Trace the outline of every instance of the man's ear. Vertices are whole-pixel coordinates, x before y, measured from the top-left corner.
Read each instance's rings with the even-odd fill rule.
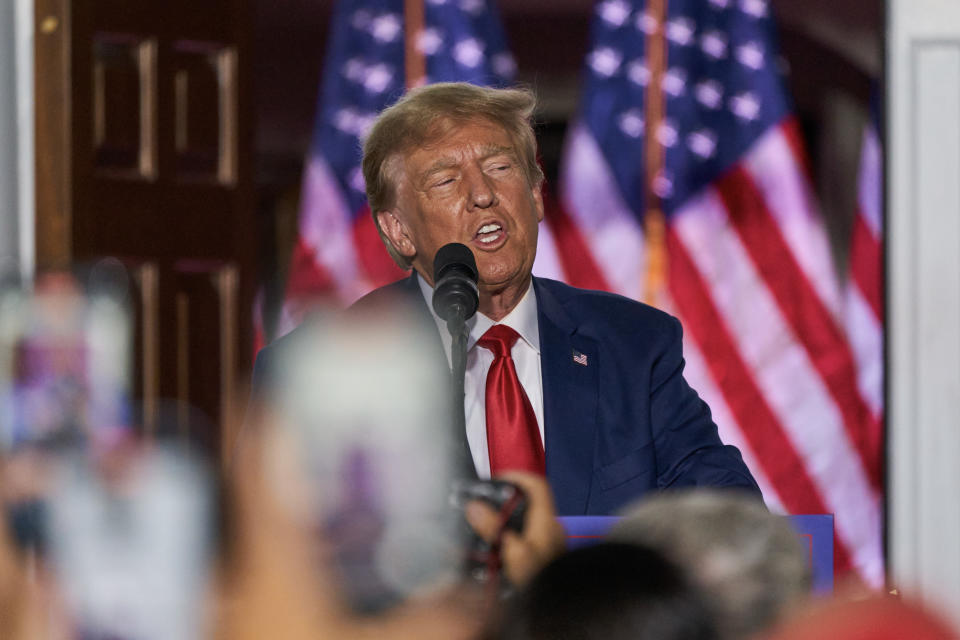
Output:
[[[532,196],[537,217],[538,222],[542,222],[545,216],[544,211],[544,205],[542,192],[543,184],[541,181],[541,184],[532,188]]]
[[[376,213],[377,222],[381,230],[391,243],[396,251],[402,256],[411,259],[416,255],[416,249],[406,226],[396,212],[392,210],[383,210]]]

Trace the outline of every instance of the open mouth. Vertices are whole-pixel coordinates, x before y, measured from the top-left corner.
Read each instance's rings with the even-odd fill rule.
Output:
[[[474,242],[482,246],[492,246],[505,237],[505,234],[500,223],[494,222],[489,222],[480,227],[474,237]]]

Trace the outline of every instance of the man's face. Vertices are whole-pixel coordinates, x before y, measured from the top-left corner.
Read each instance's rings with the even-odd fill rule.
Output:
[[[519,154],[507,132],[497,125],[483,120],[474,120],[453,128],[438,140],[415,149],[398,159],[395,169],[396,205],[389,211],[380,213],[381,224],[399,252],[412,260],[414,268],[432,283],[432,263],[438,249],[449,242],[460,242],[471,248],[476,256],[481,293],[497,292],[512,287],[527,287],[535,256],[539,221],[543,219],[543,205],[539,187],[529,184]]]

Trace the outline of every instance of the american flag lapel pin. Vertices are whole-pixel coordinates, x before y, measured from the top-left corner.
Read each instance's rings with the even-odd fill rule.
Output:
[[[583,366],[588,366],[588,358],[587,354],[582,353],[574,349],[572,355],[573,362]]]

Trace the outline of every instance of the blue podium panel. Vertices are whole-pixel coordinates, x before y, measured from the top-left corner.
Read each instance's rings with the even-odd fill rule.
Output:
[[[813,590],[818,593],[827,594],[833,592],[833,534],[834,524],[833,515],[792,515],[786,516],[800,537],[809,553],[813,579]],[[567,534],[568,547],[571,549],[596,543],[603,539],[619,518],[615,516],[566,516],[559,519]]]
[[[834,575],[833,571],[834,527],[834,515],[794,515],[786,516],[807,546],[812,567],[813,589],[817,593],[828,594],[833,591]]]
[[[568,548],[572,549],[593,544],[600,541],[620,518],[616,516],[567,516],[558,518],[566,532]]]

